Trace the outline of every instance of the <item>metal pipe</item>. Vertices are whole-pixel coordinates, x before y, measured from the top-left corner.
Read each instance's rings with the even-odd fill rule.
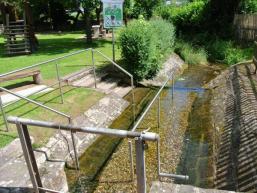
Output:
[[[23,126],[21,123],[16,123],[18,133],[24,156],[25,160],[27,164],[27,169],[28,167],[30,177],[33,187],[34,192],[36,193],[40,193],[39,189],[37,188],[40,186],[42,186],[42,184],[36,163],[34,155],[31,144],[31,141],[29,144],[30,138],[28,135],[26,139]],[[28,146],[30,145],[31,147],[29,148]],[[32,162],[34,161],[34,163]],[[34,157],[34,160],[33,159]]]
[[[58,65],[58,63],[55,63],[56,68],[57,78],[59,86],[59,89],[61,98],[61,102],[63,105],[64,101],[63,96],[62,86],[60,78],[59,70]]]
[[[172,77],[172,100],[174,97],[174,77]]]
[[[183,180],[189,180],[189,176],[185,175],[170,174],[166,173],[159,173],[159,177],[164,177],[176,179]]]
[[[79,161],[77,153],[76,143],[75,142],[74,131],[70,130],[71,134],[71,136],[73,148],[75,160],[76,169],[79,170],[80,166],[79,168]]]
[[[157,150],[157,168],[158,176],[161,177],[165,177],[177,179],[184,180],[188,180],[189,178],[189,176],[185,175],[170,174],[166,173],[162,173],[161,171],[160,156],[160,139],[158,138],[157,142],[156,140]]]
[[[136,157],[136,165],[137,183],[137,193],[146,193],[146,176],[145,159],[144,141],[141,137],[139,137],[135,139]]]
[[[0,106],[3,118],[6,128],[6,132],[9,132],[9,128],[8,123],[6,117],[6,113],[5,113],[2,101],[1,96],[0,97]]]
[[[132,141],[129,140],[128,142],[129,150],[129,154],[130,166],[131,180],[132,181],[134,181],[134,169],[133,156],[133,152]]]
[[[160,123],[161,125],[160,121],[161,122],[160,118],[160,114],[161,104],[160,95],[158,98],[158,116],[157,114],[158,118],[158,128],[160,128]]]
[[[133,77],[133,75],[131,74],[126,70],[117,64],[104,54],[97,50],[93,50],[93,51],[98,53],[113,64],[115,66],[119,69],[126,74],[131,77]]]
[[[53,193],[65,193],[63,192],[54,190],[46,188],[40,187],[38,187],[38,189],[46,192]]]
[[[95,66],[94,53],[93,49],[91,50],[92,58],[93,71],[94,75],[95,87],[96,89],[97,87],[96,75]]]
[[[158,97],[162,91],[163,89],[166,85],[170,79],[171,78],[168,78],[159,90],[155,96],[145,110],[141,115],[140,117],[131,130],[131,131],[135,131],[138,126],[141,122],[147,113],[154,103],[155,101]]]
[[[0,75],[0,78],[8,75],[16,73],[21,71],[30,69],[41,65],[49,63],[62,59],[66,58],[70,56],[71,56],[87,51],[92,49],[93,48],[89,48],[87,49],[79,50],[79,51],[59,57],[49,60],[39,63],[29,66],[16,70],[6,73]]]
[[[133,118],[133,124],[135,124],[135,118],[136,120],[135,113],[135,103],[134,88],[134,81],[132,76],[131,78],[131,83],[132,91],[131,89],[132,100],[132,104]]]
[[[114,32],[114,28],[112,28],[112,42],[113,56],[113,60],[115,63],[115,41]]]
[[[22,96],[18,94],[8,90],[2,87],[0,87],[0,90],[4,91],[15,96],[23,99],[38,106],[39,106],[48,110],[56,113],[65,117],[70,118],[70,116],[56,110],[42,104],[32,100],[28,98]]]
[[[125,130],[121,130],[106,128],[99,128],[85,127],[70,125],[71,124],[66,125],[62,125],[55,123],[43,121],[28,119],[10,116],[7,118],[7,122],[16,124],[17,123],[21,123],[26,125],[42,127],[47,128],[59,129],[68,131],[73,130],[73,132],[83,132],[88,133],[99,134],[123,138],[131,138],[140,137],[144,140],[149,141],[155,141],[159,138],[158,134],[150,132],[143,133],[139,132],[134,132]]]
[[[72,142],[74,154],[75,160],[76,169],[79,170],[80,166],[79,168],[79,160],[78,156],[77,151],[75,140],[74,133],[76,133],[71,130],[73,129],[70,129]],[[72,120],[73,119],[69,118],[69,124],[72,125]]]

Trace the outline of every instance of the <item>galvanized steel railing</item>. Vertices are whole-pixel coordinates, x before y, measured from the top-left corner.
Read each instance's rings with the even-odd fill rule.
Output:
[[[135,116],[134,97],[134,93],[133,89],[134,89],[133,75],[132,75],[127,71],[116,63],[111,60],[111,59],[101,52],[97,50],[91,49],[93,48],[87,48],[89,49],[84,49],[59,57],[49,60],[42,62],[29,66],[15,70],[2,74],[0,74],[0,78],[6,76],[37,67],[48,64],[49,63],[56,62],[63,59],[79,54],[84,52],[91,51],[92,66],[93,68],[94,80],[95,88],[97,88],[96,71],[96,67],[94,57],[94,52],[96,52],[102,56],[110,62],[117,68],[124,73],[130,77],[132,91],[131,92],[132,96],[133,116],[135,122]],[[31,95],[41,92],[51,87],[58,85],[59,90],[60,92],[61,102],[64,103],[62,87],[62,82],[66,81],[62,79],[61,78],[59,70],[59,66],[58,63],[55,63],[55,66],[57,78],[57,82],[37,91],[37,92],[32,93]],[[2,104],[1,97],[0,98],[0,110],[2,111],[2,115],[4,119],[4,122],[6,126],[6,130],[8,133],[8,124],[6,120],[6,115],[4,109],[6,107],[18,101],[11,102],[5,105]],[[27,100],[30,95],[25,96],[27,97],[19,96],[17,95],[19,94],[16,94],[18,98]],[[14,95],[15,93],[12,92],[6,89],[5,88],[5,92],[9,92],[9,93]],[[4,91],[4,88],[0,89]],[[37,103],[33,103],[36,104],[37,106]]]
[[[138,119],[131,130],[131,131],[135,132],[137,128],[143,120],[146,115],[149,111],[153,105],[157,100],[158,98],[158,105],[157,124],[158,128],[160,127],[161,123],[160,118],[160,114],[161,104],[160,95],[163,90],[171,80],[172,82],[172,97],[173,99],[174,91],[174,74],[171,74],[169,78],[165,81],[154,97],[151,101],[147,106],[144,111]],[[160,139],[159,137],[156,141],[157,147],[157,166],[158,176],[161,177],[175,178],[176,179],[188,180],[189,178],[188,176],[173,174],[165,173],[161,172],[160,149]],[[130,140],[129,144],[130,156],[130,160],[132,160],[131,165],[131,169],[132,177],[134,176],[133,171],[133,161],[132,144]],[[146,192],[146,184],[143,184],[138,191],[139,192]],[[137,183],[141,183],[141,184],[146,181],[146,176],[142,176],[139,178],[136,179],[141,179],[141,181]]]
[[[34,126],[44,128],[49,128],[61,130],[70,131],[73,133],[79,132],[88,133],[99,134],[109,136],[113,136],[121,138],[131,138],[135,139],[136,157],[136,162],[137,184],[137,189],[138,193],[146,193],[146,181],[145,158],[145,141],[151,141],[158,142],[159,138],[159,135],[154,133],[148,132],[139,132],[122,130],[105,128],[95,128],[69,125],[62,125],[51,122],[40,121],[15,117],[8,117],[8,122],[16,125],[19,136],[21,143],[23,152],[27,165],[29,172],[30,178],[32,182],[34,192],[37,193],[45,192],[62,193],[58,191],[45,188],[43,186],[36,161],[31,142],[28,130],[28,126]]]

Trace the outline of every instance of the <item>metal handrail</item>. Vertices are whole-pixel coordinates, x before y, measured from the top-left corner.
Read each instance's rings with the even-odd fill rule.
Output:
[[[50,111],[60,115],[64,117],[68,118],[70,124],[71,122],[71,116],[68,115],[59,111],[49,107],[33,100],[18,94],[11,91],[2,87],[0,87],[0,91],[1,90],[17,97],[25,100],[36,105],[46,109]],[[1,101],[1,96],[0,99]]]
[[[133,118],[133,122],[135,122],[135,103],[134,86],[134,79],[133,75],[126,70],[116,63],[111,59],[107,56],[101,52],[97,50],[92,49],[92,54],[92,58],[94,58],[94,54],[93,53],[96,52],[106,59],[110,62],[116,67],[128,76],[130,77],[130,81],[132,90],[131,89],[132,100],[132,104]],[[92,59],[93,63],[93,67],[95,68],[94,59]],[[94,73],[95,75],[95,72]]]
[[[120,66],[107,56],[101,52],[97,50],[92,49],[94,50],[93,51],[98,53],[103,56],[103,57],[109,61],[116,67],[126,74],[130,77],[133,78],[133,75],[126,70]]]
[[[145,141],[152,141],[154,142],[159,141],[159,135],[155,133],[149,132],[134,132],[125,130],[105,128],[99,128],[87,127],[70,125],[61,125],[56,123],[36,120],[14,117],[10,116],[12,117],[8,117],[8,122],[11,123],[16,124],[18,133],[20,138],[23,153],[28,169],[34,192],[40,193],[40,190],[56,193],[61,193],[58,191],[52,190],[43,187],[41,179],[32,146],[31,141],[29,134],[28,127],[26,126],[36,126],[44,128],[49,128],[68,131],[68,129],[72,133],[80,132],[98,134],[122,138],[128,138],[135,139],[136,159],[137,184],[137,193],[146,193],[146,178],[145,155]],[[74,144],[75,152],[77,147]]]
[[[172,97],[173,99],[174,89],[174,73],[172,73],[163,84],[154,97],[144,111],[136,122],[131,130],[132,132],[136,131],[137,128],[151,108],[156,100],[158,99],[158,128],[160,125],[160,95],[163,90],[171,79],[172,81]],[[190,178],[186,175],[181,175],[165,173],[161,172],[161,168],[160,153],[160,140],[158,137],[157,144],[157,150],[156,154],[157,158],[157,166],[158,176],[161,177],[175,178],[176,179],[188,180]],[[133,160],[132,150],[131,152],[130,150],[130,159]],[[132,149],[132,144],[130,141],[129,145],[129,149]],[[132,169],[132,178],[134,176]],[[131,164],[133,164],[132,162]]]
[[[58,60],[66,58],[80,53],[91,50],[93,48],[87,48],[89,49],[85,49],[74,52],[66,55],[62,56],[52,59],[42,62],[29,66],[23,68],[17,69],[19,70],[14,70],[10,72],[2,74],[0,74],[0,78],[5,76],[19,72],[33,68],[41,65],[56,61],[58,61]]]
[[[126,138],[133,138],[140,137],[144,140],[151,141],[155,141],[159,139],[158,134],[157,134],[150,132],[136,132],[119,129],[105,128],[101,128],[89,127],[73,125],[68,124],[68,125],[59,124],[57,123],[30,119],[17,117],[11,116],[10,115],[7,119],[9,123],[17,124],[18,122],[25,125],[34,126],[38,126],[44,128],[49,128],[67,131],[78,132],[83,132],[95,134],[104,135],[115,137]]]
[[[132,129],[131,130],[131,131],[135,131],[146,115],[156,100],[157,99],[164,88],[170,80],[173,80],[173,73],[164,83],[160,89],[159,89],[157,93],[151,101],[149,105],[146,108],[139,118],[136,122]]]

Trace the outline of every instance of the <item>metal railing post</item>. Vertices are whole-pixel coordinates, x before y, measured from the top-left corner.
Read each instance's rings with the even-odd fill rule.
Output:
[[[172,101],[174,98],[174,76],[172,74]]]
[[[129,151],[129,155],[130,165],[131,179],[133,182],[134,180],[134,167],[133,156],[133,152],[132,141],[128,141]]]
[[[161,107],[161,100],[159,95],[158,100],[158,128],[160,128],[160,123],[161,125],[160,121],[161,123],[160,116],[161,111],[160,113],[161,109],[160,111]]]
[[[76,169],[79,170],[79,160],[77,152],[76,144],[74,134],[75,132],[71,130],[70,129],[71,135],[72,144],[73,148],[75,161]],[[69,118],[69,124],[72,125],[72,120],[73,119]]]
[[[0,106],[3,118],[5,126],[6,126],[6,132],[9,132],[9,127],[6,116],[3,105],[2,100],[0,95]]]
[[[71,136],[73,147],[74,154],[75,160],[76,169],[79,170],[79,159],[78,158],[76,145],[75,140],[74,133],[76,133],[71,130],[70,133],[71,131]]]
[[[23,154],[26,161],[29,172],[30,178],[32,182],[33,188],[35,193],[41,193],[46,191],[43,191],[39,190],[39,187],[43,187],[36,161],[33,150],[30,138],[27,127],[26,125],[23,125],[19,123],[16,124],[16,125],[21,144],[23,150]]]
[[[59,72],[59,68],[57,63],[55,63],[57,76],[58,81],[59,85],[59,89],[61,97],[61,101],[63,105],[64,102],[62,89],[62,86]]]
[[[137,137],[135,140],[136,156],[136,165],[137,183],[137,193],[146,193],[146,175],[145,160],[144,141],[141,137]]]
[[[95,87],[96,89],[97,87],[96,74],[95,68],[96,70],[95,65],[94,55],[94,51],[95,50],[91,49],[92,59],[93,71],[94,75]]]
[[[132,99],[132,104],[133,118],[133,124],[135,124],[135,118],[136,120],[135,115],[135,101],[134,90],[134,86],[133,75],[131,78],[131,83],[132,91],[131,89]]]

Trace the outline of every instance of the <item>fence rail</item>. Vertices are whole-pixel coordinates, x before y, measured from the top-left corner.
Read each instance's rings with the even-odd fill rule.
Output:
[[[234,18],[234,28],[235,26],[236,35],[239,40],[243,40],[250,41],[256,40],[257,36],[257,14],[236,14]]]

